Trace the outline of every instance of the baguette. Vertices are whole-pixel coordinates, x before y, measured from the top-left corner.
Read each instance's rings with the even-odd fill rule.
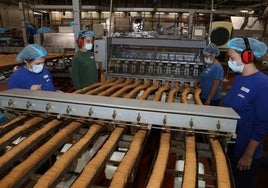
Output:
[[[39,188],[51,187],[56,180],[70,164],[84,146],[87,145],[92,138],[101,128],[101,126],[96,124],[92,124],[86,134],[75,144],[58,159],[54,164],[45,174],[40,177],[34,187],[35,188],[41,187]]]
[[[217,187],[220,188],[231,188],[230,177],[228,169],[227,161],[220,143],[219,140],[218,140],[214,138],[209,138],[210,143],[212,147],[213,152],[215,157],[216,163],[217,182]]]
[[[196,148],[195,137],[193,136],[186,136],[185,139],[186,152],[185,159],[184,173],[183,176],[182,188],[194,188],[196,187],[197,171],[197,166],[196,151],[195,146]]]
[[[117,127],[112,133],[108,140],[105,143],[102,147],[97,153],[95,157],[85,166],[81,174],[80,175],[71,186],[73,188],[78,188],[87,187],[89,186],[97,171],[98,171],[102,164],[108,156],[108,155],[123,133],[124,132],[124,128],[120,127]]]
[[[133,169],[133,167],[136,161],[141,148],[145,138],[147,131],[145,130],[139,130],[134,136],[129,148],[126,154],[116,170],[114,174],[111,182],[109,187],[112,188],[121,188],[125,187],[131,173]]]
[[[149,188],[160,188],[164,178],[166,167],[169,155],[170,143],[170,137],[171,137],[170,133],[161,133],[160,147],[158,153],[157,158],[154,165],[153,171],[150,178],[148,183],[146,187]]]
[[[32,153],[28,158],[11,170],[4,178],[0,180],[0,185],[4,188],[13,187],[17,184],[19,180],[21,181],[25,180],[25,181],[29,178],[25,178],[30,170],[38,165],[41,160],[52,150],[61,142],[61,140],[65,138],[82,125],[80,122],[73,122],[68,125],[62,129],[56,134],[47,142],[39,148]]]

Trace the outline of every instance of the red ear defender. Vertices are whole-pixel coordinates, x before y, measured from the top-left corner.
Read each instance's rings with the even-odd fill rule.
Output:
[[[254,54],[250,47],[249,42],[247,38],[243,38],[244,40],[244,41],[246,48],[243,52],[242,50],[241,56],[242,60],[245,64],[253,63],[254,59]]]
[[[86,30],[82,30],[78,37],[77,42],[79,48],[82,48],[80,47],[84,46],[84,39],[83,35],[87,32]]]
[[[80,47],[81,48],[84,44],[84,39],[80,38],[79,37],[77,41],[78,47]]]

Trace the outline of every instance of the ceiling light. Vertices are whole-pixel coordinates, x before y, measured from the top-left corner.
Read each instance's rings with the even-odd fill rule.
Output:
[[[248,13],[248,10],[240,10],[241,13]]]

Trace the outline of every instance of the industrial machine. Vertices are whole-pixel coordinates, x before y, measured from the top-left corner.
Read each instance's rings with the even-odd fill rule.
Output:
[[[82,185],[90,187],[117,187],[124,175],[123,186],[130,187],[149,186],[154,176],[164,185],[169,185],[163,178],[167,176],[172,177],[172,186],[179,187],[186,181],[187,164],[192,163],[191,168],[196,175],[192,176],[197,187],[203,187],[208,186],[217,187],[219,182],[219,168],[223,172],[224,168],[218,167],[217,150],[212,150],[212,144],[207,140],[219,141],[220,147],[225,148],[226,144],[233,141],[236,137],[235,133],[236,123],[239,117],[231,108],[216,107],[197,105],[192,98],[186,99],[191,104],[183,104],[179,101],[193,91],[184,89],[178,96],[173,91],[172,87],[165,89],[158,84],[162,81],[156,81],[141,92],[141,86],[151,81],[146,79],[142,81],[129,78],[114,78],[102,83],[97,83],[73,93],[62,93],[24,90],[18,89],[8,90],[0,93],[1,107],[2,112],[15,116],[10,122],[0,125],[0,142],[1,158],[0,167],[1,171],[0,178],[0,184],[12,187],[24,186],[35,187],[78,187]],[[194,162],[189,156],[189,145],[196,153]],[[161,170],[157,170],[160,156],[167,156],[161,164]],[[229,186],[233,188],[232,177],[227,168]],[[173,102],[164,97],[164,92],[168,93],[169,97],[174,96]],[[188,138],[195,138],[195,142],[186,144]],[[174,166],[169,166],[166,162],[173,159]],[[148,167],[144,166],[143,161],[147,161],[149,156]],[[224,157],[222,163],[229,160]],[[154,174],[155,170],[161,174]],[[87,182],[82,182],[85,177]],[[224,156],[224,149],[221,154]]]
[[[95,41],[95,53],[96,61],[101,63],[103,69],[105,69],[107,78],[118,77],[131,77],[149,79],[154,79],[174,81],[187,82],[192,85],[202,70],[204,65],[201,56],[201,51],[206,45],[206,40],[186,40],[178,38],[157,37],[152,35],[152,33],[142,32],[137,33],[133,32],[134,33],[116,34],[112,37]],[[101,49],[108,49],[106,50],[99,50]]]
[[[173,187],[177,188],[182,187],[234,187],[228,159],[225,155],[226,145],[235,140],[236,121],[240,118],[231,108],[204,106],[200,103],[199,95],[202,90],[193,86],[204,66],[201,55],[201,51],[206,45],[204,38],[204,27],[194,27],[193,32],[193,40],[172,36],[162,35],[154,31],[143,31],[141,19],[135,22],[140,24],[137,30],[133,32],[115,33],[111,36],[95,40],[94,45],[95,59],[104,77],[102,81],[71,93],[63,93],[14,89],[0,92],[1,109],[4,114],[11,116],[11,120],[0,125],[0,184],[9,187],[116,187]],[[62,73],[69,73],[71,57],[64,54],[59,60],[49,59],[47,65],[53,74]],[[51,50],[70,46],[68,43],[75,37],[71,34],[65,44],[52,38],[62,36],[54,33],[43,33],[43,44]],[[60,44],[65,46],[56,46]]]

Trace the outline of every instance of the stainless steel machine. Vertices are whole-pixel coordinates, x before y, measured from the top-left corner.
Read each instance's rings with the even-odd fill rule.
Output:
[[[113,37],[109,37],[105,39],[95,41],[95,54],[96,60],[102,64],[103,69],[105,69],[107,78],[118,77],[133,77],[137,78],[165,80],[174,81],[187,82],[191,84],[197,79],[204,66],[201,55],[201,51],[206,45],[206,40],[186,40],[178,38],[173,38],[163,37],[161,38],[153,36],[147,32],[141,32],[139,33],[120,34]],[[108,49],[100,51],[99,49]]]
[[[201,106],[190,104],[183,104],[156,102],[145,100],[126,99],[87,95],[60,93],[54,92],[34,91],[19,89],[12,89],[0,93],[1,107],[20,112],[26,111],[40,113],[47,113],[58,118],[62,116],[72,118],[72,116],[83,118],[102,119],[107,120],[107,122],[113,121],[117,123],[124,122],[135,123],[135,126],[139,126],[143,124],[147,124],[155,126],[161,129],[167,125],[172,128],[189,128],[207,132],[207,130],[216,131],[227,133],[226,137],[235,138],[236,121],[239,117],[232,109],[221,107],[216,108],[211,106]]]

